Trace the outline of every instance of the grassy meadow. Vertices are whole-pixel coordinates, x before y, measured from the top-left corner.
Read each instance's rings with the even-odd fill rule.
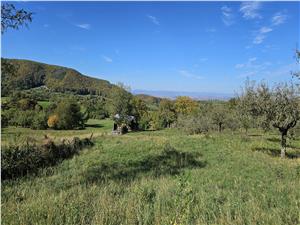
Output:
[[[95,136],[95,144],[93,148],[84,150],[78,155],[56,166],[43,169],[38,176],[30,176],[2,182],[2,224],[117,224],[219,224],[277,224],[300,224],[300,163],[299,159],[300,139],[290,141],[286,160],[279,158],[280,141],[278,134],[266,134],[253,130],[247,136],[241,132],[212,133],[208,135],[186,135],[174,129],[155,131],[133,132],[120,136],[113,136],[109,134],[113,123],[109,120],[97,121],[90,120],[87,129],[72,131],[46,131],[49,136],[58,138],[71,136],[88,135],[93,132]],[[3,129],[2,139],[6,143],[9,135],[16,134],[20,136],[28,135],[37,138],[42,136],[44,132],[21,128],[10,128]]]

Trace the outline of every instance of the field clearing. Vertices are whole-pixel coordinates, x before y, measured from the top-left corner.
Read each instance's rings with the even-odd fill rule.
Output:
[[[1,141],[2,145],[12,143],[19,143],[27,138],[34,139],[38,141],[44,138],[44,134],[51,138],[55,140],[59,140],[64,138],[81,137],[79,138],[89,137],[93,132],[93,136],[96,137],[100,135],[109,134],[112,129],[113,125],[113,121],[108,119],[105,120],[89,119],[86,125],[86,129],[76,130],[54,130],[50,129],[44,130],[34,130],[29,128],[15,127],[10,126],[2,129],[2,134]]]
[[[39,176],[23,178],[15,181],[5,181],[2,185],[2,224],[170,224],[300,224],[300,162],[298,154],[300,150],[300,139],[295,140],[289,143],[288,158],[283,160],[276,155],[280,148],[278,135],[271,134],[263,136],[257,132],[248,135],[227,133],[220,134],[214,133],[207,135],[185,135],[173,129],[168,129],[160,131],[151,131],[131,133],[121,136],[104,135],[96,139],[96,145],[91,149],[84,150],[78,155],[69,160],[64,161],[56,167],[44,169]]]

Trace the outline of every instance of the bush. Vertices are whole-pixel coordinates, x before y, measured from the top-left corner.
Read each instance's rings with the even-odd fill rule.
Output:
[[[70,100],[65,100],[67,101],[62,101],[58,103],[53,115],[50,116],[48,120],[48,126],[55,129],[65,129],[84,128],[85,121],[89,118],[83,114],[80,110],[80,106],[75,102]]]
[[[175,126],[188,134],[193,134],[206,133],[213,129],[214,127],[210,118],[205,116],[198,116],[200,115],[194,116],[188,116],[180,115]]]
[[[16,126],[19,126],[28,128],[32,125],[35,115],[35,111],[29,110],[25,110],[27,111],[17,111],[17,113],[15,115],[15,120],[14,122]]]
[[[36,173],[41,168],[48,166],[54,165],[65,159],[69,158],[78,153],[83,147],[93,146],[93,143],[90,138],[81,139],[75,138],[70,142],[64,141],[60,144],[56,144],[50,139],[45,139],[44,144],[39,146],[35,143],[27,143],[20,146],[16,145],[7,146],[3,146],[1,152],[1,173],[2,179],[11,179],[19,177],[24,176],[30,173]]]
[[[47,119],[46,114],[42,111],[40,112],[36,112],[34,117],[33,120],[33,121],[30,127],[31,129],[40,130],[47,129],[48,125],[47,127]]]
[[[47,123],[47,124],[50,128],[54,128],[54,130],[57,126],[58,122],[58,117],[56,114],[54,115],[49,116]]]
[[[7,127],[8,126],[8,122],[9,122],[8,118],[6,114],[1,114],[1,128]]]

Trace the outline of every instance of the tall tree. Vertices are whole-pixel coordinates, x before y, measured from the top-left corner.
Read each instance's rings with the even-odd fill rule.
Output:
[[[132,98],[132,94],[128,91],[128,87],[124,86],[123,84],[119,83],[118,86],[113,87],[110,94],[109,108],[110,114],[113,119],[115,119],[115,122],[120,125],[123,123],[127,124],[127,120],[128,116],[130,116],[132,112],[132,103],[131,105]],[[118,115],[117,117],[115,116]]]
[[[187,115],[192,113],[196,111],[198,108],[198,103],[189,97],[187,96],[180,96],[176,98],[175,105],[176,112],[179,114]]]

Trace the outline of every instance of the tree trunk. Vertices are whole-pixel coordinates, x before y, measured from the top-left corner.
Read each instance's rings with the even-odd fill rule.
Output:
[[[286,142],[287,134],[287,130],[282,130],[281,133],[281,158],[285,158],[286,152]]]
[[[222,130],[222,123],[219,123],[219,132],[223,131]]]

